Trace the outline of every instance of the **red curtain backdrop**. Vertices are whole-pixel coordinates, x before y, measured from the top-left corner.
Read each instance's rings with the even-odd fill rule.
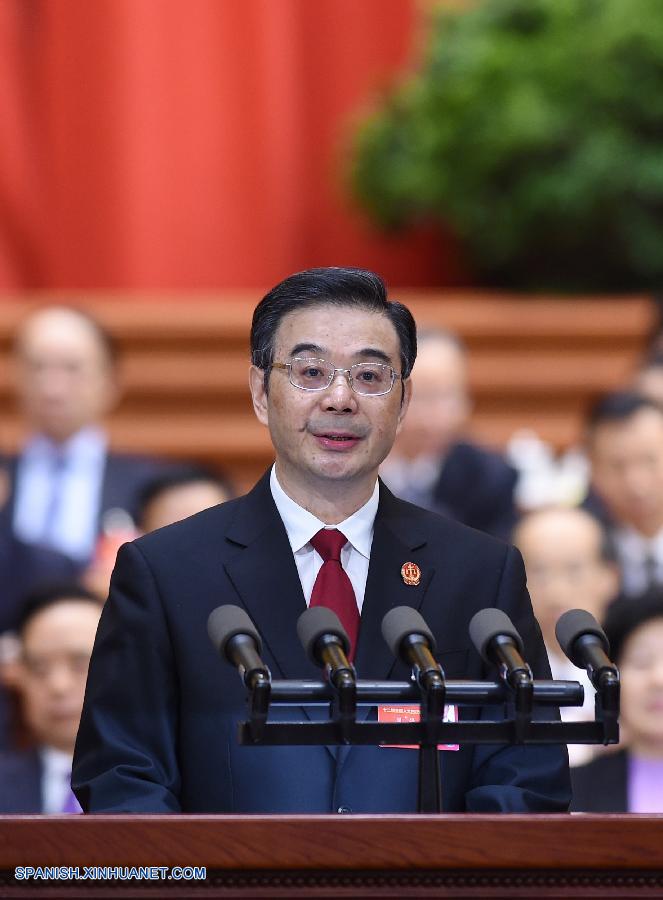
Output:
[[[342,182],[343,157],[354,116],[413,60],[425,5],[415,0],[0,0],[0,289],[62,288],[185,289],[269,286],[291,272],[314,265],[364,265],[381,271],[392,284],[419,285],[455,282],[459,274],[450,243],[432,231],[393,240],[377,236],[347,198]]]

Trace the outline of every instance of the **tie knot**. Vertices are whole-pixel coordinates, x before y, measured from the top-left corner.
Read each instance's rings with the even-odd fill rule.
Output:
[[[341,532],[336,529],[321,529],[318,533],[311,538],[311,544],[325,562],[329,560],[340,561],[340,554],[343,547],[347,542],[346,538]]]

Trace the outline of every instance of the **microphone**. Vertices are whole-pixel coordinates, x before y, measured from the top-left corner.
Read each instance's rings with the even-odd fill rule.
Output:
[[[406,606],[392,608],[384,617],[381,627],[383,637],[393,654],[416,671],[418,680],[426,690],[442,686],[445,677],[440,666],[433,656],[436,646],[435,638],[423,618],[416,609]]]
[[[260,637],[251,620],[244,610],[234,605],[222,605],[213,610],[208,618],[207,627],[209,637],[217,650],[225,660],[237,667],[246,686],[252,689],[261,681],[269,682],[271,678],[269,670],[260,657],[262,646]]]
[[[574,609],[566,612],[560,617],[556,625],[555,633],[561,648],[570,661],[579,668],[585,668],[594,687],[599,690],[605,680],[617,681],[619,677],[618,669],[608,656],[610,649],[607,637],[595,618],[587,611],[580,609]]]
[[[532,676],[529,667],[523,658],[523,644],[522,639],[508,616],[502,610],[495,608],[489,608],[478,611],[470,620],[469,631],[472,642],[480,655],[486,662],[502,667],[506,678],[511,686],[515,688],[520,684],[531,682]]]
[[[330,682],[339,689],[355,683],[355,672],[349,661],[347,656],[350,651],[350,641],[335,611],[323,606],[314,606],[305,610],[298,619],[296,628],[299,639],[309,659],[316,665],[328,669]]]

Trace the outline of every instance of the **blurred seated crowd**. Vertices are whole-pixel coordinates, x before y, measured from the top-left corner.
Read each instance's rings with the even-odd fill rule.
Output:
[[[584,443],[560,460],[533,435],[516,435],[504,454],[473,441],[467,432],[471,409],[465,348],[456,334],[421,331],[411,407],[393,451],[382,467],[383,482],[401,497],[516,544],[524,556],[532,602],[549,655],[553,677],[580,681],[586,690],[584,707],[562,709],[563,719],[594,718],[594,690],[585,673],[568,662],[555,639],[555,623],[568,609],[585,608],[604,624],[622,680],[621,742],[618,747],[570,746],[575,811],[663,812],[663,354],[652,355],[624,390],[600,397],[587,413]],[[67,307],[47,307],[28,316],[15,338],[16,394],[28,437],[18,454],[4,459],[0,479],[0,813],[80,813],[69,786],[72,755],[95,633],[119,544],[233,497],[235,488],[225,474],[187,461],[175,463],[111,451],[103,422],[118,398],[118,350],[112,338],[87,312]]]

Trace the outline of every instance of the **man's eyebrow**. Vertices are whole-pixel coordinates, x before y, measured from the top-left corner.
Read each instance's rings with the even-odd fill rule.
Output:
[[[392,360],[389,354],[380,349],[368,347],[357,351],[356,356],[376,358],[388,364],[392,364]]]
[[[297,343],[291,350],[289,354],[290,357],[295,357],[302,353],[316,353],[321,359],[326,350],[322,347],[313,343],[301,342],[303,343]]]

